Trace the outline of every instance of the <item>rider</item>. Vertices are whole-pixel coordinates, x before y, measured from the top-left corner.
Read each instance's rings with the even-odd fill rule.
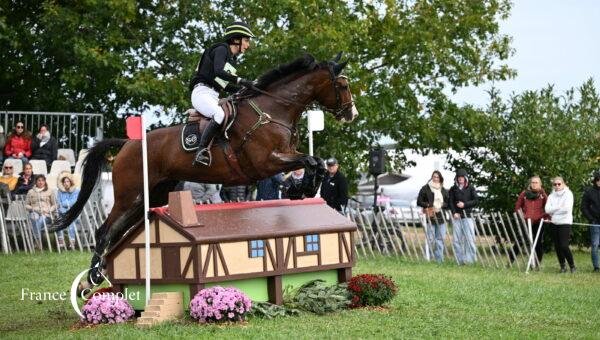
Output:
[[[191,99],[193,107],[203,115],[211,119],[210,123],[202,134],[193,165],[200,164],[211,166],[211,156],[208,145],[220,129],[224,119],[224,112],[218,104],[219,92],[223,90],[234,94],[238,89],[240,85],[246,87],[254,87],[253,82],[237,76],[234,66],[238,55],[245,52],[250,46],[250,38],[255,36],[245,22],[233,22],[226,27],[224,38],[224,42],[218,43],[205,50],[197,67],[196,72],[191,81],[190,88],[192,92]]]

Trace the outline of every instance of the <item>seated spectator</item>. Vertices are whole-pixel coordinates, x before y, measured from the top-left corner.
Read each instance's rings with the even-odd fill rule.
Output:
[[[0,123],[0,150],[4,150],[5,145],[6,143],[6,138],[4,128]],[[3,152],[0,152],[0,162],[3,161],[4,157],[4,156]]]
[[[34,180],[32,164],[26,163],[24,167],[23,171],[17,181],[15,189],[13,192],[14,195],[23,195],[27,194],[34,184]]]
[[[302,168],[293,171],[286,177],[283,183],[282,188],[282,198],[293,199],[302,199],[303,195],[302,184],[304,176],[304,169]]]
[[[15,188],[17,184],[18,178],[13,175],[13,165],[11,164],[4,164],[3,170],[2,177],[0,177],[0,183],[3,183],[7,185],[8,191],[13,191]]]
[[[48,169],[50,169],[52,162],[57,159],[57,142],[55,138],[51,136],[47,125],[43,124],[40,126],[39,133],[33,139],[31,143],[31,155],[30,159],[41,160],[45,161]]]
[[[42,229],[51,224],[51,215],[56,209],[56,200],[52,190],[49,190],[47,185],[45,175],[38,175],[35,180],[35,185],[27,194],[25,203],[25,207],[28,212],[33,228],[33,237],[38,241],[40,240]],[[64,243],[61,245],[59,239],[59,245],[65,247]]]
[[[12,159],[21,159],[25,165],[28,161],[28,160],[31,155],[31,133],[24,128],[24,124],[19,121],[13,130],[8,137],[8,139],[4,148],[4,154],[7,158]]]
[[[247,201],[251,200],[251,191],[249,186],[239,185],[241,186],[228,186],[230,187],[223,186],[220,192],[221,197],[224,202],[238,202]]]
[[[256,199],[257,201],[264,200],[274,200],[279,199],[280,191],[280,187],[283,182],[283,175],[280,173],[275,175],[257,182],[257,194]]]
[[[75,203],[79,194],[79,189],[75,188],[73,178],[71,174],[65,171],[58,176],[56,199],[59,217],[62,217]],[[75,231],[77,220],[68,227],[68,232],[70,244],[69,249],[74,250],[76,237]],[[59,245],[64,245],[63,229],[62,231],[57,232]]]
[[[216,202],[215,201],[215,197],[219,197],[218,193],[219,191],[216,184],[210,184],[190,182],[184,182],[182,189],[184,191],[190,191],[195,204],[201,204],[209,202],[213,203],[218,203],[221,201],[220,196]]]

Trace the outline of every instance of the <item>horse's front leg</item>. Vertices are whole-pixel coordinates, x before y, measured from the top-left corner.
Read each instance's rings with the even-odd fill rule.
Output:
[[[302,185],[302,192],[305,197],[314,197],[318,190],[325,174],[325,168],[323,160],[317,157],[313,157],[308,155],[296,153],[292,154],[274,152],[271,155],[271,160],[276,167],[282,171],[286,172],[296,170],[300,168],[305,168],[305,173]]]

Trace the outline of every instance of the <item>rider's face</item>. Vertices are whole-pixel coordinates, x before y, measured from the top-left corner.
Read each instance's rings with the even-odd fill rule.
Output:
[[[239,52],[243,53],[248,49],[250,48],[250,38],[244,37],[241,41],[241,51]]]

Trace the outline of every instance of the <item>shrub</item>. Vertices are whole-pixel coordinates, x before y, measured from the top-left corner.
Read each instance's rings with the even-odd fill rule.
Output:
[[[351,301],[351,297],[345,284],[339,284],[330,286],[326,285],[325,281],[317,279],[306,283],[299,288],[293,297],[291,301],[286,304],[290,307],[299,309],[321,315],[326,313],[335,312],[349,307]]]
[[[218,286],[204,289],[197,293],[190,302],[190,313],[193,318],[201,323],[212,322],[237,321],[243,321],[251,307],[251,301],[246,295],[236,288],[225,288]]]
[[[112,293],[94,294],[82,308],[82,322],[93,324],[110,323],[120,323],[125,322],[133,317],[134,313],[134,310],[127,300]]]
[[[353,277],[348,284],[348,289],[352,295],[351,307],[376,306],[380,306],[389,301],[396,295],[397,290],[395,284],[390,278],[380,274],[361,274]]]

